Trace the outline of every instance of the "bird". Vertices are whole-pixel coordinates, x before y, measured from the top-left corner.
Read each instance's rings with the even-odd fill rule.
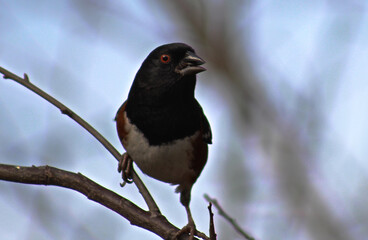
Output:
[[[134,79],[127,98],[118,111],[115,118],[118,136],[126,152],[119,168],[123,173],[123,179],[128,183],[131,177],[128,168],[132,165],[126,161],[132,160],[140,169],[143,173],[153,178],[174,185],[178,185],[175,192],[180,193],[180,202],[186,209],[188,224],[177,234],[189,233],[192,239],[197,232],[190,208],[191,192],[193,185],[200,175],[207,161],[208,155],[208,145],[212,143],[212,134],[210,124],[201,106],[195,97],[196,75],[206,70],[202,65],[206,62],[196,54],[194,49],[185,43],[170,43],[158,47],[151,52],[143,62]]]

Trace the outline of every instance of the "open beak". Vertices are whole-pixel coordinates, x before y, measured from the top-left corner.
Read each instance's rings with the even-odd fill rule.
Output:
[[[203,67],[201,65],[205,63],[205,61],[194,53],[190,51],[187,51],[185,56],[181,61],[176,69],[177,72],[184,76],[189,75],[193,75],[204,71],[207,70]]]

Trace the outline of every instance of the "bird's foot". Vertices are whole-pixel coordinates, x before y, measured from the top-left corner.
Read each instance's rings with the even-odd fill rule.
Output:
[[[179,239],[179,237],[183,234],[189,233],[190,235],[189,240],[193,240],[194,238],[195,233],[196,231],[196,227],[194,223],[195,222],[189,222],[189,223],[176,233],[174,240],[175,239]]]
[[[122,175],[122,178],[124,182],[120,184],[122,188],[123,187],[124,187],[126,183],[131,183],[133,182],[132,173],[133,164],[132,160],[128,154],[126,153],[124,153],[119,161],[118,166],[118,170],[119,174],[121,171]]]
[[[206,240],[210,240],[205,234],[197,230],[195,225],[194,222],[189,222],[189,223],[176,233],[174,239],[179,239],[179,237],[183,234],[189,234],[189,240],[193,240],[194,238],[194,236],[196,236],[202,239]]]

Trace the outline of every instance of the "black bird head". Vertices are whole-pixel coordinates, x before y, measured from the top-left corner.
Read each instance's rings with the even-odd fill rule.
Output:
[[[129,94],[129,99],[134,98],[139,98],[135,100],[143,100],[142,97],[151,102],[172,100],[188,96],[194,96],[194,91],[196,80],[196,74],[206,70],[206,69],[200,66],[206,62],[195,54],[194,49],[187,45],[182,43],[173,43],[160,46],[153,50],[143,62],[135,78]]]

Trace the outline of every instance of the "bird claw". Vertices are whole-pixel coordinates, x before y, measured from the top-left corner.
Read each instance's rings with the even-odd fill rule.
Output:
[[[179,239],[179,237],[183,234],[189,234],[189,240],[193,240],[195,236],[196,236],[202,239],[206,240],[210,240],[205,234],[197,230],[195,225],[194,222],[189,222],[189,223],[176,233],[173,239]]]
[[[193,240],[194,238],[194,237],[196,230],[196,225],[195,227],[194,223],[189,223],[180,230],[176,233],[174,239],[179,239],[179,237],[183,234],[188,233],[190,234],[189,239],[189,240]]]
[[[119,174],[121,171],[122,175],[122,178],[124,182],[119,184],[122,187],[124,187],[126,183],[130,183],[129,184],[133,182],[132,174],[133,168],[132,160],[128,154],[126,153],[124,153],[119,161],[118,166],[118,170]]]

